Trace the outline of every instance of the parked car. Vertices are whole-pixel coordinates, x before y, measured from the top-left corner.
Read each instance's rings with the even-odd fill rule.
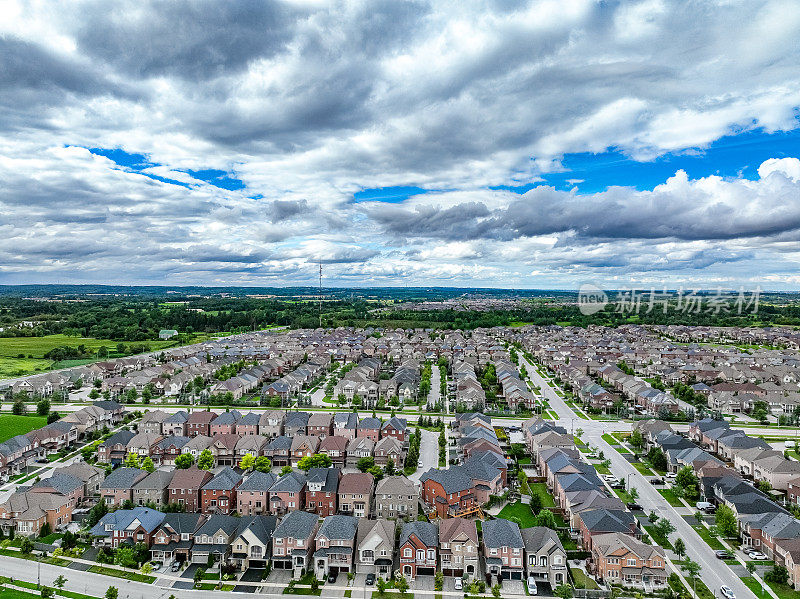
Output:
[[[733,559],[733,555],[729,552],[726,550],[717,550],[716,549],[715,554],[718,559]]]
[[[616,480],[616,478],[614,475],[610,474],[605,474],[601,477],[605,480],[610,482]]]
[[[454,582],[454,589],[457,590],[462,590],[463,588],[463,583],[461,578],[456,578]]]
[[[671,472],[669,472],[665,474],[665,478],[668,479],[675,479],[677,475],[678,474]]]
[[[704,501],[700,501],[696,502],[696,508],[699,510],[708,510],[714,507],[712,503]]]
[[[375,584],[375,574],[371,572],[367,574],[366,579],[365,581],[366,585],[370,586]]]
[[[327,582],[330,583],[335,583],[337,578],[337,573],[333,572],[328,573]]]
[[[620,481],[614,481],[616,482],[612,482],[609,486],[613,489],[624,489],[625,485],[624,486],[624,482]]]
[[[628,510],[633,511],[643,511],[643,507],[639,504],[634,502],[626,504]]]
[[[720,591],[721,595],[727,599],[735,599],[735,596],[732,590],[728,587],[724,585],[720,587]]]
[[[152,572],[157,572],[161,569],[162,565],[160,562],[152,562],[151,564]]]
[[[748,554],[748,555],[750,559],[755,560],[766,560],[767,556],[763,553],[759,551],[753,551]]]
[[[528,593],[531,595],[537,595],[538,593],[537,585],[534,577],[533,576],[529,576],[527,581]]]
[[[181,568],[181,562],[180,562],[176,560],[172,562],[171,569],[172,572],[176,572],[180,570]]]
[[[664,483],[664,479],[660,478],[654,478],[650,480],[650,483],[653,485],[663,485]]]

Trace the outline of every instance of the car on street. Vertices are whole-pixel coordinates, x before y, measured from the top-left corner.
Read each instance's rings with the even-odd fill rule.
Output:
[[[733,559],[733,556],[729,551],[725,550],[716,550],[715,552],[715,556],[719,559]]]
[[[368,573],[366,577],[365,583],[367,586],[371,586],[375,584],[375,574],[373,573]]]
[[[628,510],[633,511],[643,511],[643,507],[640,504],[631,502],[631,503],[626,504]]]
[[[454,589],[457,590],[462,590],[463,588],[463,583],[461,578],[456,578],[454,582]]]
[[[613,489],[624,489],[625,485],[623,481],[614,481],[616,482],[612,482],[609,486]]]
[[[602,477],[605,480],[610,482],[616,480],[616,478],[614,475],[610,474],[603,474]]]
[[[721,595],[727,599],[735,599],[735,595],[732,590],[728,587],[724,585],[720,587],[720,591]]]
[[[696,508],[699,510],[708,510],[712,508],[713,508],[713,504],[709,502],[702,501],[698,501],[697,503],[696,501]]]

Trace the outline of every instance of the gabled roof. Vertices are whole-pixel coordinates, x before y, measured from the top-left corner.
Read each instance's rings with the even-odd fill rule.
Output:
[[[242,476],[230,467],[226,466],[220,470],[217,474],[202,487],[203,490],[232,490],[242,480]]]
[[[110,489],[130,489],[140,480],[148,474],[146,471],[135,468],[122,467],[109,474],[101,484],[101,488]]]
[[[313,513],[298,510],[289,512],[275,529],[273,536],[277,538],[286,538],[305,539],[311,534],[318,521],[318,516]]]
[[[238,488],[238,492],[247,491],[268,491],[274,484],[277,479],[276,475],[270,472],[266,472],[254,471],[246,478]]]
[[[402,530],[399,541],[400,546],[406,543],[411,535],[415,536],[427,547],[437,547],[439,543],[438,531],[438,527],[434,524],[422,521],[412,521],[404,524]]]
[[[502,547],[523,548],[524,544],[520,530],[519,525],[514,522],[500,518],[485,521],[482,526],[483,540],[484,544],[488,547]]]
[[[351,540],[355,539],[357,526],[358,522],[358,518],[345,515],[332,515],[324,518],[323,522],[317,533],[316,538],[324,537],[330,540]]]

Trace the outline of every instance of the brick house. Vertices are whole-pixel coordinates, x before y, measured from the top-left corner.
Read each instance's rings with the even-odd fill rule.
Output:
[[[263,472],[255,471],[246,477],[237,490],[237,507],[236,511],[241,515],[246,515],[269,514],[269,490],[278,478],[270,472]]]
[[[377,484],[375,491],[375,515],[379,518],[407,518],[416,519],[418,515],[419,495],[415,484],[403,475],[383,477]]]
[[[374,477],[368,473],[349,473],[343,475],[339,481],[338,494],[339,511],[344,514],[351,515],[358,517],[369,517],[372,509],[372,499],[374,484]]]
[[[599,578],[611,583],[642,587],[649,586],[662,586],[666,584],[667,575],[665,554],[662,547],[646,544],[626,534],[620,533],[609,533],[595,537],[593,545],[590,566],[591,571]]]
[[[426,505],[435,510],[440,518],[465,515],[478,506],[472,479],[468,475],[462,466],[455,466],[442,470],[432,468],[422,475],[420,479],[422,498]]]
[[[237,489],[242,483],[242,476],[229,467],[224,467],[207,482],[200,490],[200,505],[202,513],[209,514],[213,513],[224,514],[230,514],[237,510]]]
[[[199,511],[200,505],[200,490],[213,476],[210,472],[198,469],[195,465],[188,469],[176,469],[173,478],[167,488],[168,492],[168,502],[178,504],[184,505],[187,512],[195,512]]]
[[[333,465],[342,468],[346,465],[347,451],[349,440],[345,437],[335,435],[331,435],[322,440],[319,445],[318,452],[328,455]]]
[[[293,466],[296,466],[303,457],[309,457],[317,453],[319,445],[319,438],[314,436],[302,435],[297,435],[292,439],[291,452],[291,461]]]
[[[483,553],[486,564],[487,583],[505,579],[522,580],[524,572],[524,542],[518,524],[501,518],[485,521],[482,526],[483,538]]]
[[[391,437],[397,439],[404,447],[409,441],[407,420],[403,418],[393,417],[382,424],[380,434],[381,438]]]
[[[312,436],[317,436],[321,440],[332,434],[333,422],[333,414],[329,413],[313,413],[309,418],[307,425],[307,435]]]
[[[210,423],[217,418],[218,414],[211,411],[194,411],[189,416],[187,422],[187,435],[193,437],[200,435],[210,437]]]
[[[121,506],[124,501],[133,499],[133,486],[148,474],[146,471],[135,468],[122,467],[115,470],[107,476],[100,486],[99,492],[101,497],[109,507],[116,506]]]
[[[330,573],[353,572],[353,557],[355,549],[358,518],[344,515],[331,515],[325,517],[315,536],[315,551],[313,555],[313,562],[314,572],[317,578],[324,579]]]
[[[305,495],[305,511],[316,513],[322,518],[337,513],[338,507],[338,490],[341,473],[340,468],[311,468],[307,476],[307,487]]]
[[[222,413],[210,423],[209,430],[209,434],[213,437],[216,435],[231,435],[235,433],[237,424],[241,418],[241,414],[236,410],[233,410]]]
[[[309,567],[314,545],[314,538],[319,527],[318,515],[300,510],[296,510],[287,514],[273,532],[272,559],[273,569],[290,569],[294,578],[299,578]]]
[[[418,521],[414,521],[403,524],[398,546],[400,567],[402,575],[413,580],[418,575],[434,575],[437,567],[437,558],[439,547],[439,534],[437,525],[428,522]]]
[[[462,518],[449,518],[441,521],[439,528],[439,533],[441,568],[444,575],[459,577],[465,576],[470,580],[474,580],[478,577],[479,567],[479,548],[477,527],[474,521]]]
[[[367,417],[362,419],[359,423],[357,431],[357,438],[370,438],[375,444],[380,440],[381,422],[379,418]]]
[[[305,495],[307,487],[307,479],[305,474],[301,472],[293,471],[278,478],[271,488],[269,493],[270,509],[270,514],[280,516],[293,511],[302,509],[305,504]]]

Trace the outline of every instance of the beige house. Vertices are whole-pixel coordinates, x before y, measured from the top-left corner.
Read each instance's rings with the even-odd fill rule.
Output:
[[[416,485],[403,475],[385,477],[379,481],[375,490],[375,515],[379,518],[405,518],[416,519],[418,514],[419,494]]]
[[[441,564],[441,570],[445,576],[465,577],[470,580],[474,580],[479,574],[479,549],[477,528],[474,521],[462,518],[451,518],[442,520],[439,526],[439,533]]]
[[[358,522],[355,561],[354,566],[357,573],[374,573],[379,577],[386,579],[391,577],[395,543],[395,523],[385,519],[372,520],[362,517]]]

